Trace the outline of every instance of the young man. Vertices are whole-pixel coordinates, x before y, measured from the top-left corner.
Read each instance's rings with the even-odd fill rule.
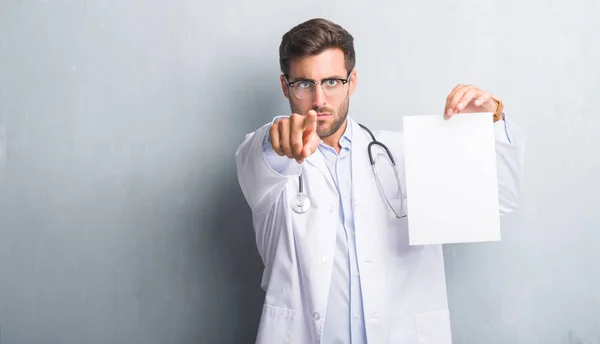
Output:
[[[349,100],[357,84],[353,37],[339,25],[323,19],[313,19],[296,26],[283,36],[280,47],[281,85],[284,96],[289,99],[292,115],[279,117],[246,136],[236,153],[239,183],[252,212],[258,250],[265,266],[262,282],[266,294],[256,343],[405,343],[451,343],[451,335],[442,249],[441,245],[409,246],[401,132],[374,131],[375,138],[385,143],[398,165],[397,179],[385,150],[377,146],[372,147],[373,158],[377,159],[378,175],[384,194],[380,192],[369,161],[368,146],[372,139],[369,133],[348,116]],[[501,215],[515,209],[520,189],[524,138],[513,123],[508,127],[504,120],[501,101],[472,85],[457,85],[446,98],[444,114],[447,118],[469,112],[493,112],[496,129],[496,144]],[[309,198],[298,205],[299,193]]]

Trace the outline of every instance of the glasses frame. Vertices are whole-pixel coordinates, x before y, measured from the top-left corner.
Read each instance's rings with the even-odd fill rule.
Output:
[[[302,98],[297,94],[293,86],[299,82],[307,82],[312,83],[312,92],[314,95],[314,90],[316,90],[316,84],[322,84],[328,81],[334,80],[338,81],[342,83],[342,87],[348,83],[352,74],[353,70],[351,70],[348,74],[347,79],[339,78],[330,78],[322,79],[321,81],[317,81],[309,79],[298,79],[290,82],[287,75],[285,73],[284,76],[285,80],[288,87],[292,89],[295,97],[299,99],[307,99],[311,97]],[[325,88],[324,91],[325,93]]]

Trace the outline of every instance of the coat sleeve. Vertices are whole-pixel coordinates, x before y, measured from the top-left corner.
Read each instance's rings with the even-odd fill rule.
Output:
[[[496,137],[496,149],[497,169],[499,200],[500,215],[508,214],[517,208],[519,198],[522,188],[524,155],[525,151],[526,137],[517,125],[508,119],[504,119],[496,122],[494,126]]]
[[[297,178],[301,172],[301,164],[299,164],[293,159],[278,156],[272,149],[268,140],[268,136],[271,123],[268,123],[254,132],[247,134],[245,138],[238,148],[235,155],[238,179],[242,192],[246,200],[254,214],[261,214],[267,211],[277,199],[285,187],[287,181],[291,178]]]

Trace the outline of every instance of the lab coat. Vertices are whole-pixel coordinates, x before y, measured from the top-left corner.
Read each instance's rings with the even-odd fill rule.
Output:
[[[264,265],[261,286],[266,292],[256,342],[260,344],[277,344],[282,343],[305,344],[319,343],[325,320],[339,217],[339,197],[323,156],[318,150],[301,164],[290,159],[288,169],[281,174],[275,171],[266,163],[263,152],[263,137],[267,135],[270,123],[247,135],[235,153],[239,183],[252,213],[257,248]],[[398,220],[389,209],[378,191],[367,153],[367,146],[371,139],[357,123],[349,118],[353,134],[351,151],[353,203],[358,260],[364,304],[364,318],[368,343],[380,344],[451,344],[451,329],[447,298],[443,255],[441,245],[409,246],[407,217]],[[520,191],[525,138],[513,122],[509,123],[510,144],[506,139],[504,121],[495,122],[500,213],[505,214],[516,208]],[[403,187],[405,181],[402,132],[374,131],[375,137],[387,145],[396,159]],[[406,187],[399,189],[390,166],[389,173],[381,173],[382,183],[394,206],[399,206],[401,198],[406,206]],[[303,176],[305,190],[312,203],[307,213],[296,214],[289,205],[298,192],[298,176],[301,172]],[[381,155],[381,150],[374,149],[374,154]]]

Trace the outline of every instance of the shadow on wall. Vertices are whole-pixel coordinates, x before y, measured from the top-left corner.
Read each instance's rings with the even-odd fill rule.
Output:
[[[218,261],[228,273],[225,279],[234,284],[235,295],[231,295],[236,312],[228,315],[228,319],[221,319],[229,324],[225,327],[236,332],[227,336],[234,343],[249,343],[255,341],[264,299],[264,292],[260,287],[263,270],[263,265],[257,250],[251,212],[239,186],[235,161],[235,151],[244,138],[245,134],[253,131],[267,122],[275,115],[274,111],[281,102],[281,93],[276,93],[278,89],[278,75],[248,65],[238,67],[246,71],[241,73],[229,72],[232,80],[225,80],[226,92],[216,92],[223,95],[222,104],[231,103],[231,94],[237,94],[235,104],[230,106],[232,110],[222,114],[224,123],[231,126],[224,140],[231,140],[223,145],[225,159],[221,164],[223,170],[219,171],[216,184],[212,189],[214,204],[214,217],[216,222],[212,229],[215,246],[219,256]],[[241,74],[257,85],[255,92],[247,92],[242,86],[238,89],[231,89],[231,85],[243,85],[239,79]]]
[[[257,331],[264,298],[264,293],[260,287],[263,268],[262,262],[256,248],[255,239],[250,210],[238,186],[236,174],[228,171],[219,180],[219,187],[220,191],[215,204],[214,214],[216,221],[213,231],[217,255],[217,262],[226,273],[225,280],[231,283],[229,290],[234,292],[230,297],[233,312],[226,314],[227,318],[220,320],[236,326],[225,326],[236,332],[228,335],[233,337],[232,343],[253,342]]]

